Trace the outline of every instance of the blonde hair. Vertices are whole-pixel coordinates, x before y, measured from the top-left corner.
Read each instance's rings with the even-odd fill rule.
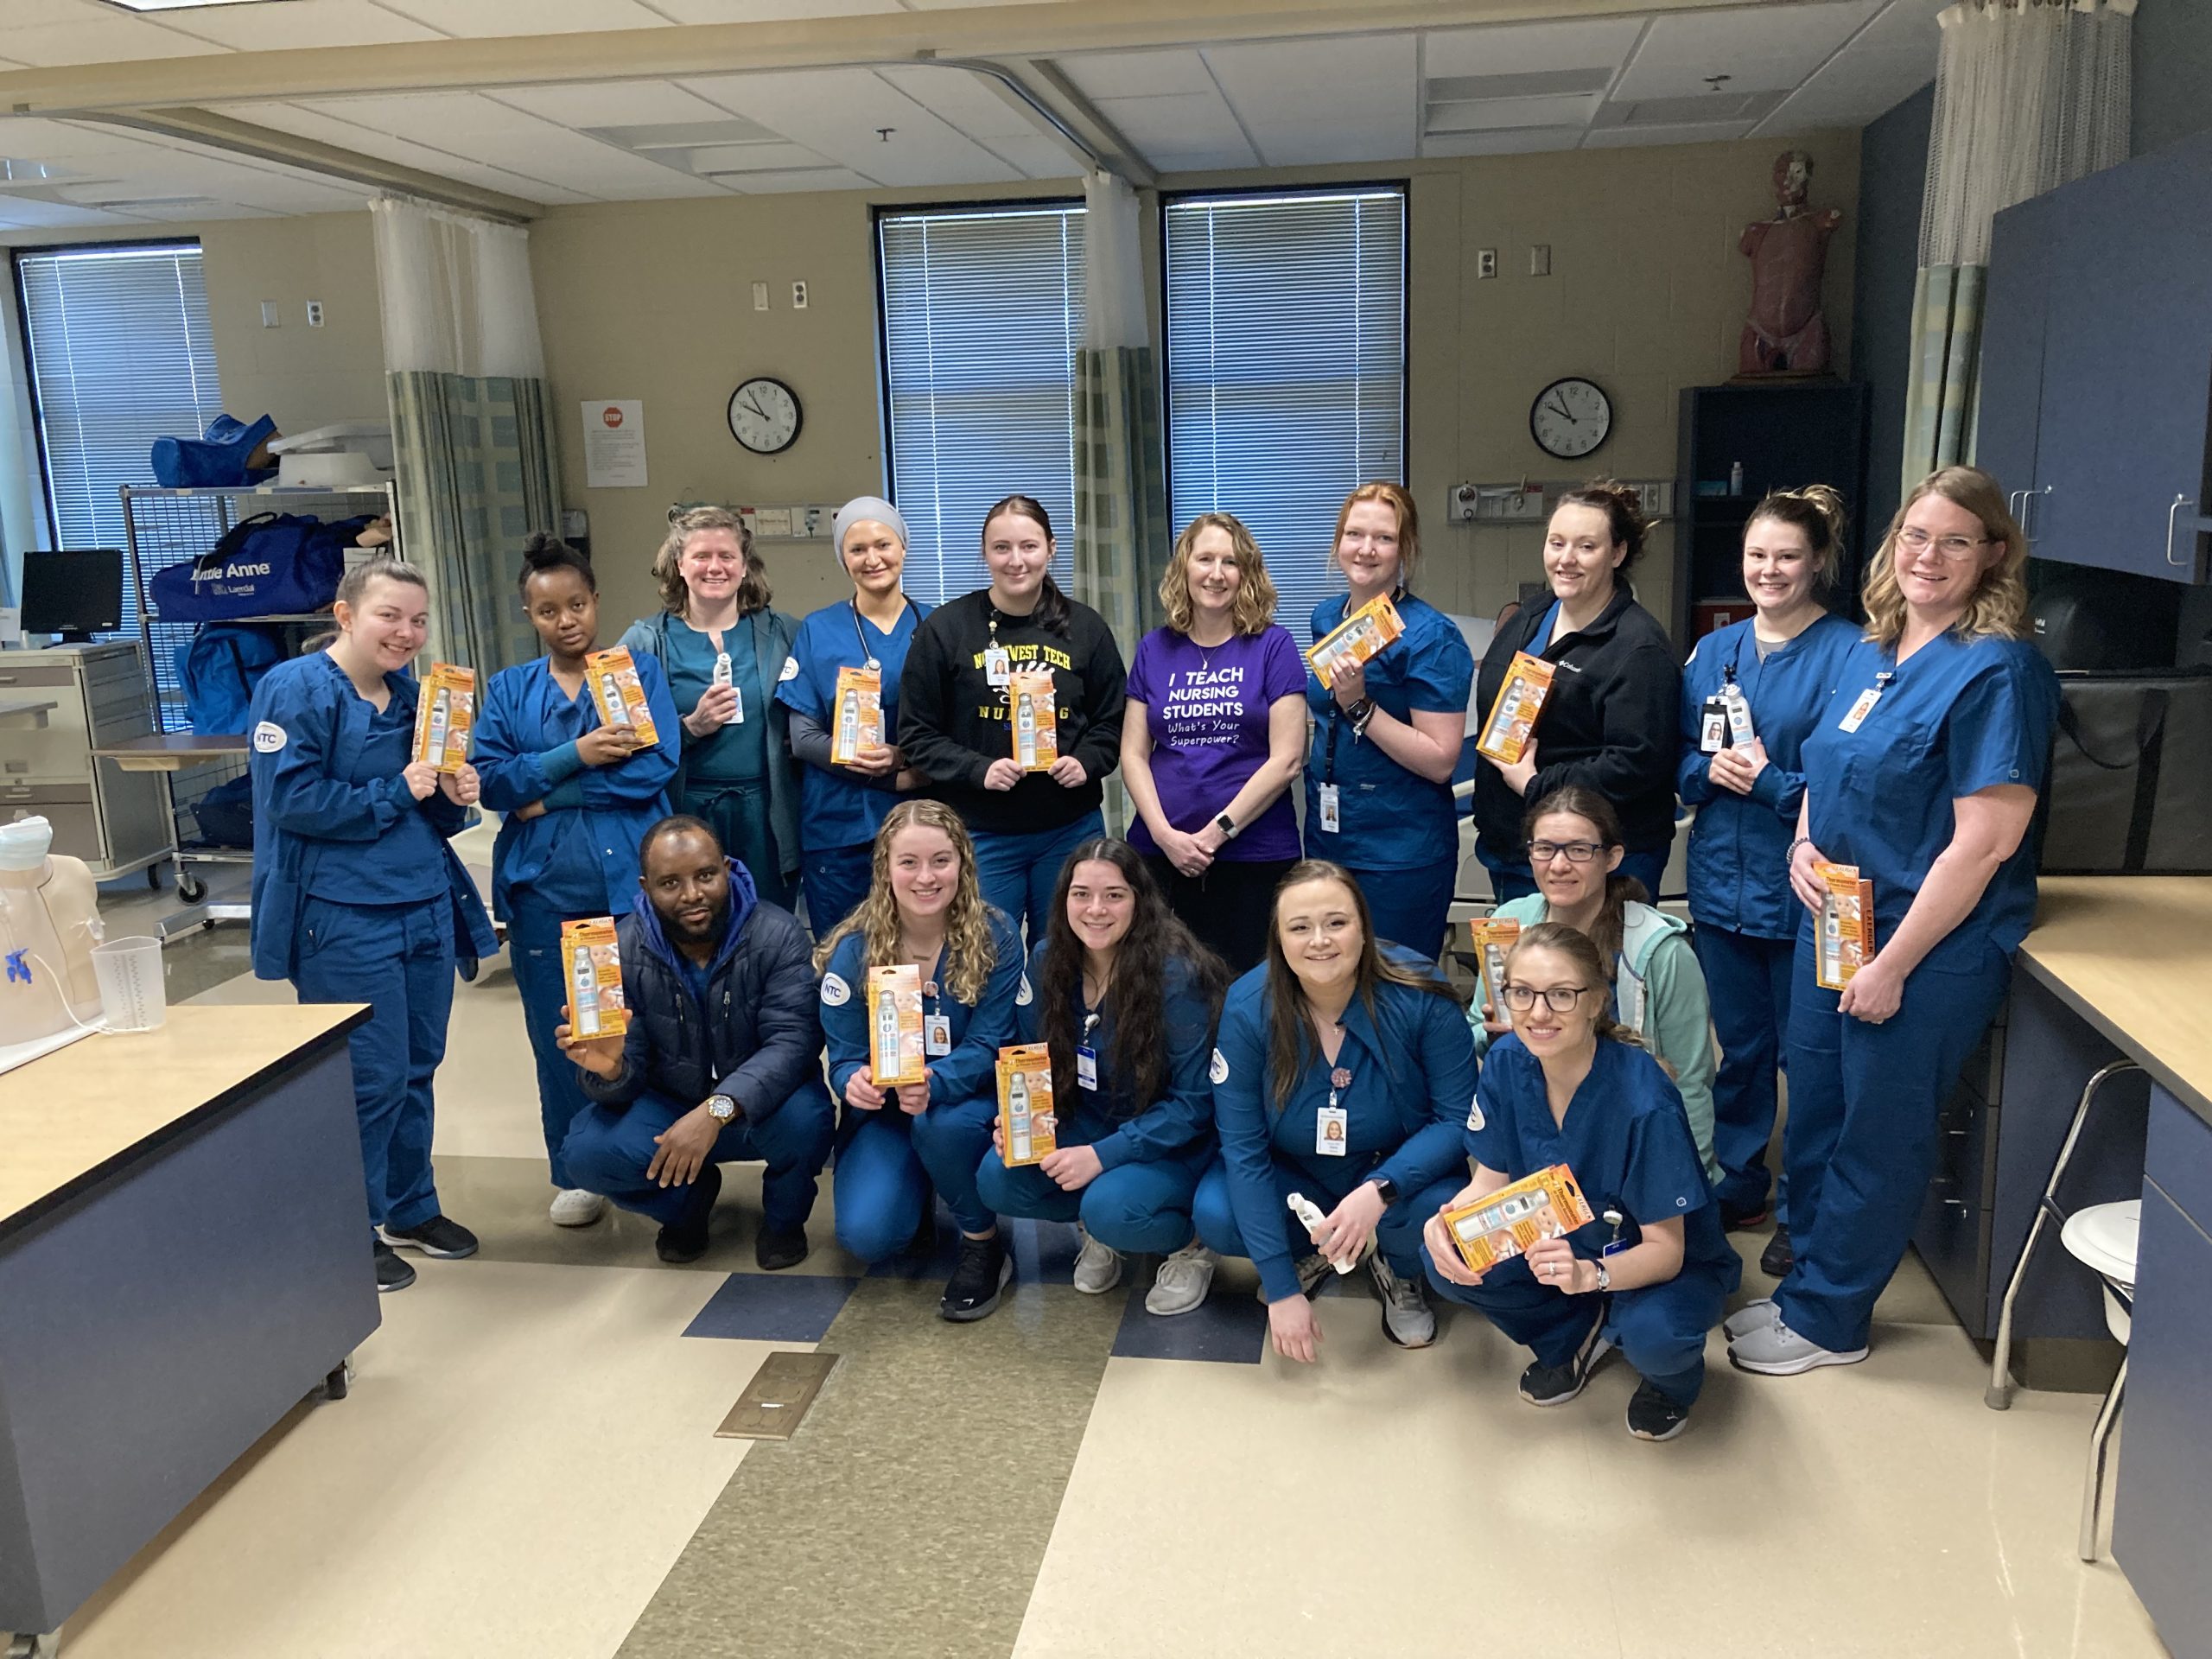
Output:
[[[708,531],[728,531],[737,537],[746,569],[736,594],[741,617],[767,608],[772,600],[765,564],[754,556],[753,531],[742,515],[725,506],[702,506],[671,514],[669,532],[654,557],[651,569],[658,583],[664,610],[680,618],[687,614],[690,596],[679,564],[690,537]]]
[[[1841,493],[1827,485],[1816,483],[1793,489],[1770,489],[1745,522],[1745,538],[1748,542],[1751,525],[1766,519],[1797,530],[1805,536],[1814,560],[1815,586],[1825,588],[1834,581],[1836,556],[1842,547],[1848,517]]]
[[[1894,646],[1903,635],[1908,608],[1894,569],[1897,538],[1910,511],[1928,495],[1937,495],[1976,517],[1987,540],[2003,544],[2004,552],[1994,564],[1983,571],[1953,632],[1967,640],[1990,637],[2016,639],[2024,636],[2027,596],[2024,574],[2028,553],[2025,539],[2008,509],[1999,486],[1991,475],[1975,467],[1953,465],[1931,473],[1909,492],[1895,514],[1866,572],[1864,594],[1867,620],[1865,639],[1885,646]]]
[[[910,828],[935,829],[946,836],[955,849],[960,868],[956,890],[946,913],[946,936],[938,980],[954,1001],[972,1007],[979,1001],[997,963],[989,911],[980,892],[973,842],[963,821],[949,806],[932,799],[903,801],[890,810],[874,838],[872,858],[873,878],[867,897],[817,946],[812,961],[819,974],[847,935],[861,934],[863,959],[867,965],[887,965],[897,959],[901,930],[896,899],[890,880],[891,845],[899,834]]]
[[[1349,493],[1341,508],[1328,555],[1332,564],[1336,561],[1348,518],[1354,506],[1364,501],[1377,501],[1389,506],[1397,516],[1400,562],[1398,585],[1410,591],[1419,560],[1418,512],[1411,495],[1396,482],[1379,480],[1363,484]]]
[[[1271,624],[1278,594],[1267,571],[1262,552],[1248,528],[1231,513],[1208,511],[1194,517],[1176,541],[1170,563],[1160,583],[1159,594],[1168,626],[1178,632],[1189,633],[1194,610],[1189,587],[1188,562],[1198,536],[1206,529],[1220,529],[1230,536],[1233,559],[1241,578],[1233,604],[1232,622],[1236,634],[1257,635]]]

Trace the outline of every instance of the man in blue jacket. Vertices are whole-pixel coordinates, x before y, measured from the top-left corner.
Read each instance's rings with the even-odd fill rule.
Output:
[[[796,1266],[809,1252],[804,1228],[832,1143],[835,1116],[819,1069],[823,1045],[809,936],[790,912],[759,899],[752,879],[698,817],[667,817],[646,832],[640,849],[641,891],[617,929],[628,1026],[627,1037],[574,1041],[565,1023],[557,1031],[563,1048],[584,1071],[583,1090],[592,1103],[575,1118],[562,1154],[573,1180],[661,1224],[657,1249],[663,1262],[686,1263],[703,1255],[723,1161],[765,1160],[763,1224],[755,1243],[756,1262],[766,1271]]]

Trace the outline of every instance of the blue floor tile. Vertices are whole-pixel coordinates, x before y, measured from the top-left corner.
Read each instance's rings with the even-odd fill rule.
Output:
[[[798,1343],[819,1343],[859,1281],[851,1277],[739,1272],[729,1274],[683,1332],[686,1337]]]
[[[1217,1288],[1200,1307],[1188,1313],[1162,1318],[1146,1312],[1143,1296],[1151,1285],[1149,1274],[1132,1287],[1111,1353],[1112,1357],[1199,1361],[1257,1364],[1263,1352],[1268,1323],[1266,1307],[1248,1292]]]

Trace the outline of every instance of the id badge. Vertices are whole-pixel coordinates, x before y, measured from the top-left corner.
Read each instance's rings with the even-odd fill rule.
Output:
[[[1098,1086],[1097,1057],[1095,1049],[1086,1046],[1077,1048],[1075,1052],[1077,1080],[1080,1088],[1095,1092]]]
[[[1005,688],[1009,684],[1012,673],[1010,651],[1002,647],[987,649],[983,655],[988,683],[994,687]]]
[[[1862,692],[1839,724],[1839,728],[1845,733],[1856,733],[1876,704],[1882,695],[1879,686],[1868,689]]]
[[[742,688],[733,681],[730,684],[736,699],[734,710],[726,723],[730,725],[744,723],[746,717]]]
[[[951,1053],[951,1033],[949,1016],[942,1014],[925,1014],[924,1023],[925,1054],[930,1057],[944,1057]]]
[[[1708,755],[1716,754],[1729,747],[1729,725],[1726,704],[1719,697],[1709,697],[1704,702],[1700,717],[1700,752]]]
[[[1348,1108],[1324,1106],[1317,1109],[1316,1139],[1316,1153],[1319,1155],[1343,1157],[1348,1151]]]
[[[1325,783],[1319,786],[1319,802],[1322,830],[1328,833],[1338,833],[1340,829],[1339,785]]]

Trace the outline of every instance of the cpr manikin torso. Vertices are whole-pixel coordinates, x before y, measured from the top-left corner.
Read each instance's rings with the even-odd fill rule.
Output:
[[[92,952],[103,936],[94,880],[81,859],[48,854],[52,827],[41,817],[0,824],[0,1049],[54,1035],[77,1022],[91,1023],[100,1014],[100,1001]]]

